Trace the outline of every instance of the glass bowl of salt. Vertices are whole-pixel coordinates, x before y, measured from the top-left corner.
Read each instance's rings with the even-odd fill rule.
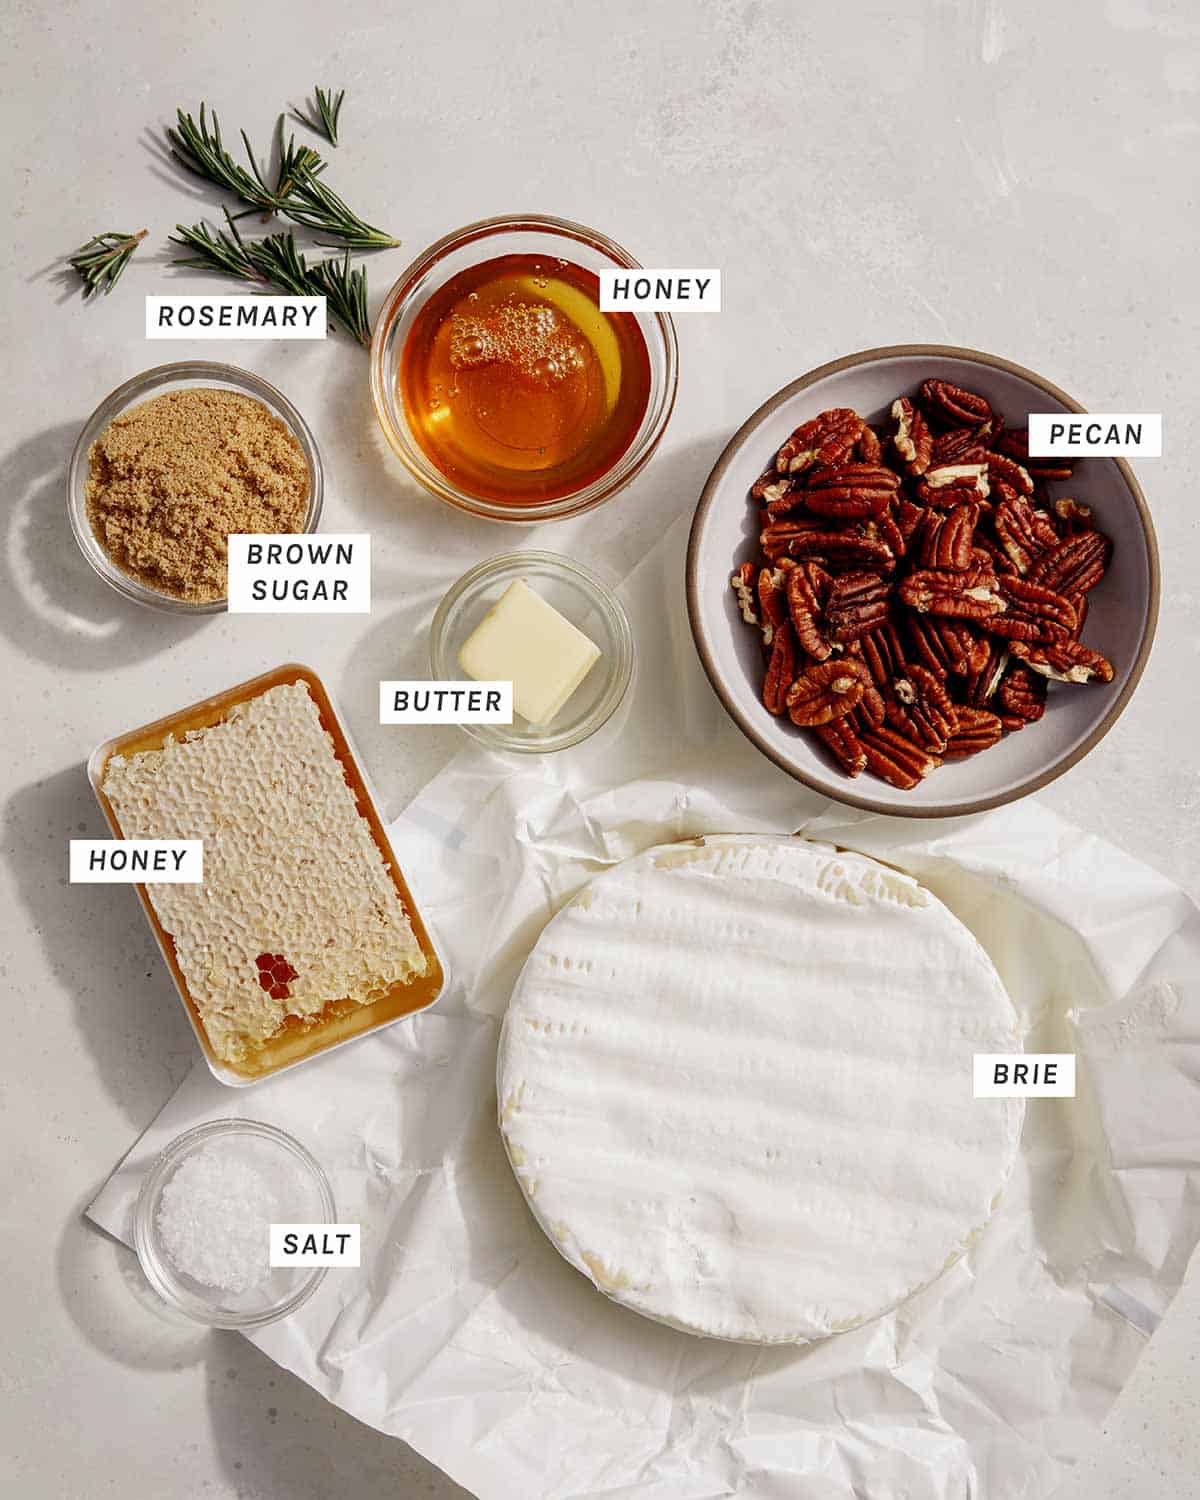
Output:
[[[337,1222],[332,1189],[323,1168],[306,1148],[284,1131],[257,1121],[226,1119],[204,1123],[175,1138],[160,1154],[143,1183],[135,1209],[134,1240],[141,1267],[152,1287],[167,1304],[194,1321],[218,1328],[249,1328],[271,1322],[294,1311],[314,1293],[326,1273],[324,1267],[308,1265],[270,1266],[270,1224],[323,1224]]]

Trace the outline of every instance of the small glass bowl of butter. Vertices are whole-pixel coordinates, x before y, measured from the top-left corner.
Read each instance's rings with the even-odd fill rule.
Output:
[[[607,722],[623,702],[634,673],[635,650],[628,619],[613,591],[597,575],[571,559],[544,551],[525,550],[494,556],[473,567],[451,587],[436,611],[430,633],[431,676],[438,681],[513,681],[514,707],[512,724],[462,724],[468,734],[494,749],[524,753],[546,753],[576,746]]]

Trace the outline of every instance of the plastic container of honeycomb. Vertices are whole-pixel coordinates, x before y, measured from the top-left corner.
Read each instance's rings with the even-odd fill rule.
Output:
[[[210,1070],[221,1083],[240,1088],[277,1074],[433,1005],[445,987],[445,970],[428,929],[417,908],[376,809],[375,799],[343,724],[320,678],[309,668],[293,662],[99,745],[88,760],[88,778],[114,837],[126,837],[119,815],[103,787],[110,760],[161,749],[169,739],[181,740],[192,731],[208,729],[227,720],[232,710],[282,685],[303,683],[316,707],[321,725],[332,741],[334,754],[398,897],[425,962],[425,972],[388,986],[366,1002],[330,994],[317,1012],[301,1015],[286,1014],[279,1030],[233,1061],[218,1054],[181,966],[175,938],[166,928],[144,883],[134,887]],[[287,955],[267,945],[254,959],[256,981],[267,994],[285,1004],[289,985],[298,976]]]

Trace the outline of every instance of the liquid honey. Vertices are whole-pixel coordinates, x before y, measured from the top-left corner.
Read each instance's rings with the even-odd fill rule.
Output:
[[[631,445],[644,416],[650,392],[650,362],[644,338],[634,314],[600,312],[598,276],[570,262],[540,255],[510,254],[464,270],[432,294],[417,315],[402,349],[398,385],[409,423],[427,458],[453,483],[473,496],[516,509],[571,494],[607,474]]]

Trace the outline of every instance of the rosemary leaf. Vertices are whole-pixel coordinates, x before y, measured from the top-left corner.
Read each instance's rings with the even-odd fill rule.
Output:
[[[185,168],[227,190],[252,207],[274,212],[278,206],[276,196],[268,187],[258,170],[250,143],[244,130],[240,133],[252,166],[250,172],[236,162],[224,146],[216,113],[212,114],[212,130],[208,128],[205,103],[201,102],[198,122],[181,109],[177,110],[177,128],[166,130],[172,154]]]
[[[284,141],[284,124],[285,116],[281,113],[278,122],[279,171],[274,195],[279,200],[286,199],[295,186],[300,170],[308,170],[315,175],[324,169],[324,161],[315,149],[306,145],[296,147],[294,133]]]
[[[365,222],[352,212],[342,199],[319,178],[316,170],[302,162],[296,165],[296,184],[287,198],[279,203],[280,211],[295,222],[305,227],[336,237],[348,248],[363,250],[385,249],[398,245],[400,241]]]
[[[324,136],[335,148],[338,144],[337,134],[339,117],[345,92],[344,88],[335,94],[330,90],[325,90],[315,85],[314,92],[317,108],[317,118],[297,110],[293,110],[294,117],[313,131]]]
[[[178,225],[173,241],[193,253],[178,257],[175,263],[212,270],[245,281],[273,285],[291,295],[324,295],[327,300],[327,311],[346,332],[362,345],[369,345],[371,334],[367,305],[365,269],[351,267],[348,249],[342,258],[333,257],[309,268],[291,230],[248,241],[242,236],[233,217],[226,212],[227,229],[214,231],[206,224]]]
[[[118,280],[141,240],[146,237],[148,231],[144,229],[135,234],[108,232],[93,237],[68,258],[68,263],[83,281],[85,300],[101,289],[106,296]]]

